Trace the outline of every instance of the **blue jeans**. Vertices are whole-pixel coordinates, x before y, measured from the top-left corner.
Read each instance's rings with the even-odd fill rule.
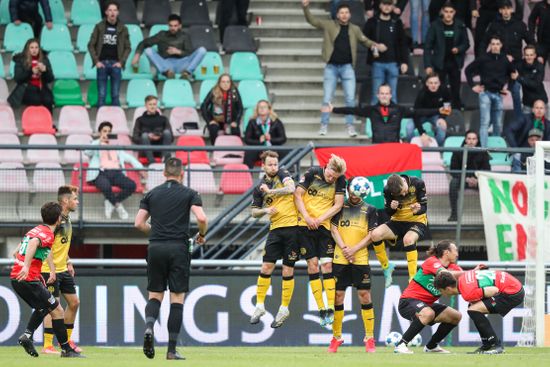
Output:
[[[428,122],[432,125],[432,129],[434,132],[435,138],[439,146],[443,146],[446,136],[446,130],[437,124],[437,122],[440,118],[439,114],[432,116],[422,116],[416,117],[423,123]],[[409,142],[413,138],[416,127],[412,120],[407,123],[406,127],[407,139]]]
[[[511,171],[515,173],[519,173],[523,171],[525,169],[522,164],[521,159],[521,153],[514,153],[512,156],[512,164]]]
[[[499,92],[495,93],[486,91],[479,94],[480,114],[480,142],[482,147],[487,147],[488,141],[488,131],[489,125],[493,124],[493,129],[492,136],[501,136],[501,131],[503,112],[503,99]]]
[[[515,82],[510,83],[510,90],[513,101],[513,105],[514,115],[516,119],[518,119],[522,118],[523,112],[521,96],[521,85],[517,81]]]
[[[380,85],[387,83],[391,87],[392,95],[392,99],[394,103],[397,103],[397,87],[399,72],[399,67],[397,63],[388,63],[372,62],[372,91],[371,104],[373,105],[377,103],[377,95]]]
[[[156,51],[152,48],[146,48],[145,53],[157,69],[159,73],[164,73],[169,70],[170,70],[178,74],[187,71],[192,74],[204,57],[208,51],[203,47],[198,47],[191,55],[180,58],[164,58]]]
[[[410,0],[410,18],[411,34],[413,42],[424,43],[427,32],[430,24],[429,21],[429,14],[428,12],[430,0]],[[418,33],[418,24],[419,12],[421,17],[421,36],[419,40]]]
[[[112,60],[100,60],[104,64],[104,68],[97,68],[98,101],[98,107],[105,105],[108,78],[112,79],[111,80],[111,90],[112,106],[120,106],[119,94],[122,75],[122,68],[112,66],[118,61]]]
[[[355,90],[356,86],[355,73],[352,64],[337,65],[333,64],[326,64],[324,72],[324,80],[323,85],[324,91],[323,106],[328,106],[329,102],[331,102],[335,93],[338,79],[340,79],[344,93],[345,103],[346,107],[355,107]],[[321,113],[321,124],[326,125],[329,123],[329,113]],[[353,115],[345,115],[345,123],[352,126],[354,118]]]

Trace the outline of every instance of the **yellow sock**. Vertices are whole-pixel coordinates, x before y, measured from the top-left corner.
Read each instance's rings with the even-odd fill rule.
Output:
[[[340,339],[342,335],[342,329],[344,314],[344,306],[342,305],[336,305],[335,308],[334,316],[334,320],[332,325],[333,335],[336,339]]]
[[[319,310],[325,309],[322,290],[322,284],[320,278],[319,273],[315,273],[317,274],[309,274],[309,284]]]
[[[336,282],[334,278],[332,273],[325,273],[327,274],[323,274],[323,286],[326,293],[327,299],[327,303],[328,303],[327,307],[331,309],[334,309],[335,297],[335,288]]]
[[[365,331],[365,336],[367,339],[373,337],[374,335],[374,325],[375,319],[373,307],[372,303],[367,304],[361,305],[361,313]]]
[[[408,246],[405,246],[406,256],[408,264],[409,281],[414,277],[417,271],[417,266],[418,254],[416,246],[416,244]]]
[[[281,306],[286,307],[288,307],[290,303],[293,294],[295,283],[293,275],[288,277],[283,277],[282,284],[282,295]]]
[[[381,265],[382,269],[384,269],[388,268],[389,264],[389,260],[386,252],[385,243],[386,242],[382,241],[377,243],[373,246],[374,248],[375,254],[377,258]]]
[[[260,274],[257,281],[256,304],[264,304],[267,292],[271,284],[271,276],[269,275],[264,274],[260,273]]]
[[[54,332],[52,328],[44,328],[44,348],[48,348],[53,346],[53,342]]]
[[[67,331],[68,340],[71,340],[72,333],[74,328],[74,324],[65,324]]]

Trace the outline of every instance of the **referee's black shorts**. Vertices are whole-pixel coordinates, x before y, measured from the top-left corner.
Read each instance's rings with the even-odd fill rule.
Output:
[[[170,292],[179,293],[188,292],[189,288],[190,264],[191,257],[188,248],[188,241],[176,242],[151,242],[148,247],[147,261],[148,291],[155,292],[164,292],[168,288]]]

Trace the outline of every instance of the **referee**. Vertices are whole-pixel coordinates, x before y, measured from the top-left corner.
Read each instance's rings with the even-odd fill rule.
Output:
[[[170,311],[167,325],[169,336],[168,348],[166,360],[186,359],[176,351],[176,345],[182,322],[182,316],[184,296],[189,287],[190,266],[189,239],[190,241],[189,229],[190,211],[196,217],[199,229],[196,241],[199,245],[204,244],[208,225],[206,216],[202,208],[202,200],[198,193],[182,184],[183,177],[182,162],[176,158],[170,158],[165,161],[164,175],[166,182],[147,193],[141,201],[139,210],[135,219],[135,227],[141,231],[149,235],[149,243],[147,261],[148,290],[149,295],[147,304],[145,308],[146,326],[144,337],[143,352],[150,359],[155,357],[153,327],[158,317],[161,304],[167,285],[170,291]],[[146,222],[151,216],[151,223]]]

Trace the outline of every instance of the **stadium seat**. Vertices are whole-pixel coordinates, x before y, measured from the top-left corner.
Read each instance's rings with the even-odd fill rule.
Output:
[[[208,164],[210,163],[207,152],[203,150],[191,151],[188,155],[188,151],[176,151],[175,157],[181,159],[184,166],[190,163],[203,163]],[[176,145],[180,147],[204,147],[205,145],[204,139],[200,136],[193,136],[183,135],[178,138]]]
[[[180,17],[181,17],[183,26],[188,27],[192,25],[211,25],[211,20],[210,22],[209,15],[208,6],[206,1],[190,0],[182,0],[180,7]]]
[[[269,100],[266,88],[262,81],[254,80],[244,80],[239,83],[238,90],[241,96],[243,106],[246,110],[246,108],[255,107],[259,100]]]
[[[216,194],[220,191],[216,185],[212,169],[209,164],[199,163],[190,163],[184,171],[187,176],[184,180],[183,183],[201,194]]]
[[[249,52],[236,52],[231,56],[230,65],[230,73],[232,80],[236,81],[247,80],[263,80],[264,77],[261,69],[259,60],[255,53]]]
[[[255,112],[255,106],[246,109],[243,118],[242,124],[242,128],[243,136],[246,129],[247,127],[250,119],[251,119]]]
[[[73,45],[72,45],[70,32],[68,28],[65,24],[54,24],[51,30],[44,26],[43,26],[40,39],[41,48],[48,52],[53,51],[73,51]]]
[[[48,56],[52,67],[52,69],[55,79],[79,79],[80,77],[78,72],[77,65],[75,57],[73,53],[68,51],[51,51]]]
[[[0,162],[14,162],[23,163],[23,157],[21,149],[0,149]],[[13,134],[1,133],[0,136],[0,141],[2,145],[20,145],[20,141],[17,135]]]
[[[82,106],[85,104],[82,98],[82,93],[79,82],[76,80],[64,80],[55,80],[53,88],[54,102],[56,107],[60,107],[69,105],[78,106]]]
[[[1,77],[0,78],[0,105],[5,105],[7,104],[7,100],[9,96],[10,93],[7,85],[6,80]],[[3,63],[2,66],[1,65],[0,70],[3,70]],[[1,58],[0,61],[1,63]]]
[[[214,52],[218,52],[218,48],[214,36],[214,32],[211,26],[205,25],[192,25],[189,29],[189,35],[191,42],[192,49],[196,49],[200,47],[204,47],[207,51]]]
[[[422,172],[422,179],[424,180],[426,187],[426,192],[428,192],[432,195],[448,195],[449,191],[449,183],[447,175],[443,166],[441,165],[431,165],[427,166],[423,165],[423,171],[430,171],[428,172]]]
[[[180,80],[172,79],[164,82],[162,93],[162,105],[167,108],[178,107],[196,107],[196,102],[194,101],[193,92],[190,83],[186,80]]]
[[[9,11],[9,4],[10,0],[1,0],[0,3],[0,24],[5,25],[11,23],[11,19]]]
[[[202,104],[202,103],[208,94],[217,83],[217,79],[206,79],[201,82],[201,84],[199,94],[199,105]]]
[[[126,65],[123,71],[122,76],[123,80],[140,79],[153,79],[153,75],[151,71],[150,63],[148,57],[144,54],[140,55],[139,63],[137,72],[135,72],[131,63],[134,56],[135,51],[132,51],[129,56],[126,62]]]
[[[244,155],[244,151],[219,151],[217,150],[213,152],[212,159],[213,163],[218,166],[222,165],[231,164],[239,164],[243,163]],[[243,146],[243,142],[239,136],[229,135],[220,135],[216,138],[214,146],[217,147],[232,147]]]
[[[256,45],[248,27],[242,26],[233,25],[226,28],[224,33],[223,46],[224,50],[228,53],[239,52],[256,52]]]
[[[510,170],[512,162],[510,158],[508,153],[493,152],[489,152],[491,157],[490,164],[492,170]],[[507,148],[508,146],[506,142],[503,137],[499,136],[489,136],[487,146],[489,148]]]
[[[29,192],[29,185],[25,169],[22,163],[10,162],[0,163],[0,192]]]
[[[76,46],[76,50],[82,53],[87,53],[88,51],[87,45],[91,37],[91,35],[95,26],[95,24],[84,24],[79,27],[77,35]]]
[[[91,80],[88,87],[87,96],[87,101],[90,106],[93,107],[97,106],[98,102],[98,90],[97,81],[95,80]],[[111,105],[112,101],[111,94],[111,84],[109,79],[107,83],[106,105]]]
[[[90,145],[92,141],[92,137],[87,134],[72,134],[67,136],[65,143],[65,145],[74,146],[81,146]],[[66,164],[72,164],[80,162],[80,151],[76,150],[68,149],[63,151],[63,162]],[[87,155],[82,153],[82,162],[88,162],[89,159]]]
[[[96,24],[102,19],[101,13],[100,6],[97,0],[79,0],[77,1],[72,1],[71,14],[71,23],[78,26],[86,24]]]
[[[189,107],[176,107],[171,110],[169,121],[171,126],[174,136],[189,135],[197,135],[202,136],[202,131],[199,129],[189,129],[184,127],[184,123],[195,123],[199,126],[199,117],[197,112],[195,108]]]
[[[146,96],[151,95],[157,96],[157,92],[155,84],[152,80],[140,79],[133,79],[129,81],[127,88],[126,97],[128,107],[133,108],[145,105],[144,104],[144,100]]]
[[[229,194],[238,195],[242,194],[252,187],[253,183],[252,176],[247,165],[241,164],[228,164],[223,167],[223,169],[220,180],[220,191],[224,194]]]
[[[143,40],[143,34],[139,25],[135,24],[127,24],[127,28],[128,30],[131,47],[132,51],[136,49],[138,44]]]
[[[136,120],[144,114],[146,110],[146,107],[142,106],[135,108],[133,115],[132,122],[130,130],[133,131],[135,124]],[[158,110],[158,112],[162,114],[162,111]]]
[[[443,162],[441,156],[439,152],[432,151],[428,152],[429,151],[422,151],[422,163],[423,167],[432,166],[443,166]],[[411,139],[411,144],[414,144],[422,148],[423,146],[421,138],[416,136]],[[438,147],[436,140],[432,137],[430,137],[430,142],[429,147]]]
[[[165,182],[166,180],[163,173],[164,169],[164,164],[160,163],[153,163],[148,166],[148,173],[147,177],[146,186],[147,191],[149,191]]]
[[[163,24],[167,23],[167,19],[171,13],[171,6],[169,0],[145,0],[144,3],[142,22],[146,27],[149,27],[158,24]]]
[[[461,146],[464,141],[464,137],[462,136],[450,136],[446,138],[443,146],[449,148],[457,147],[461,147]],[[450,167],[451,160],[453,153],[453,152],[448,151],[450,152],[443,152],[443,163],[446,167]]]
[[[0,69],[0,78],[3,79],[6,77],[4,63],[2,55],[0,53],[0,62],[1,64]]]
[[[10,105],[0,105],[0,133],[11,134],[17,134],[18,130],[16,124],[14,113]]]
[[[115,106],[103,106],[98,109],[96,117],[96,123],[94,131],[98,131],[99,124],[102,122],[107,121],[111,122],[113,126],[112,133],[117,134],[129,135],[130,134],[127,123],[126,116],[124,111],[121,107]]]
[[[84,107],[80,106],[65,106],[61,109],[58,121],[58,132],[63,135],[78,134],[85,134],[89,135],[93,133],[92,132],[89,116],[87,111]]]
[[[217,52],[207,52],[205,56],[197,67],[194,72],[194,76],[196,80],[218,79],[220,75],[224,73],[223,61],[220,56]],[[217,70],[214,69],[217,67]]]
[[[23,112],[22,117],[22,128],[23,134],[27,135],[38,134],[54,134],[56,130],[52,127],[53,125],[52,116],[50,112],[46,107],[40,106],[27,106]]]
[[[64,7],[63,2],[62,0],[48,0],[52,16],[52,20],[54,24],[61,24],[65,25],[67,24],[67,20],[65,16],[65,11]],[[41,6],[38,6],[39,10],[39,12],[43,20],[45,21],[45,17]]]
[[[9,23],[5,29],[4,38],[4,47],[5,51],[10,52],[20,52],[23,48],[28,39],[35,37],[33,31],[30,25],[26,23],[21,23],[20,25],[16,25],[13,23]]]
[[[167,31],[168,29],[168,25],[166,24],[157,24],[152,26],[149,32],[149,36],[147,37],[151,37],[161,31]],[[162,22],[165,23],[166,21]]]
[[[86,181],[87,177],[88,163],[82,163],[82,178],[83,182],[82,187],[82,193],[98,193],[100,192],[95,185]],[[131,179],[136,183],[136,193],[143,193],[143,187],[139,175],[136,171],[127,171],[127,176]],[[70,184],[79,187],[80,185],[79,174],[80,176],[80,163],[75,163],[71,175],[71,180]],[[114,186],[112,191],[115,193],[119,193],[121,188]],[[125,168],[131,168],[130,166]]]
[[[32,181],[32,191],[37,192],[48,192],[52,193],[57,192],[59,187],[65,185],[65,178],[62,169],[61,165],[58,163],[46,163],[42,162],[37,164],[34,169]]]
[[[132,0],[118,0],[119,6],[120,4],[119,18],[123,23],[127,25],[132,24],[138,24],[140,23],[137,17],[136,1]]]
[[[84,79],[89,80],[96,81],[97,79],[97,70],[92,60],[91,56],[88,51],[84,56],[83,67],[83,73]]]
[[[51,149],[28,149],[27,152],[27,161],[30,163],[37,163],[41,162],[54,163],[59,163],[60,161],[59,151]],[[57,142],[55,136],[50,134],[34,134],[29,137],[28,145],[48,145],[57,146]]]

